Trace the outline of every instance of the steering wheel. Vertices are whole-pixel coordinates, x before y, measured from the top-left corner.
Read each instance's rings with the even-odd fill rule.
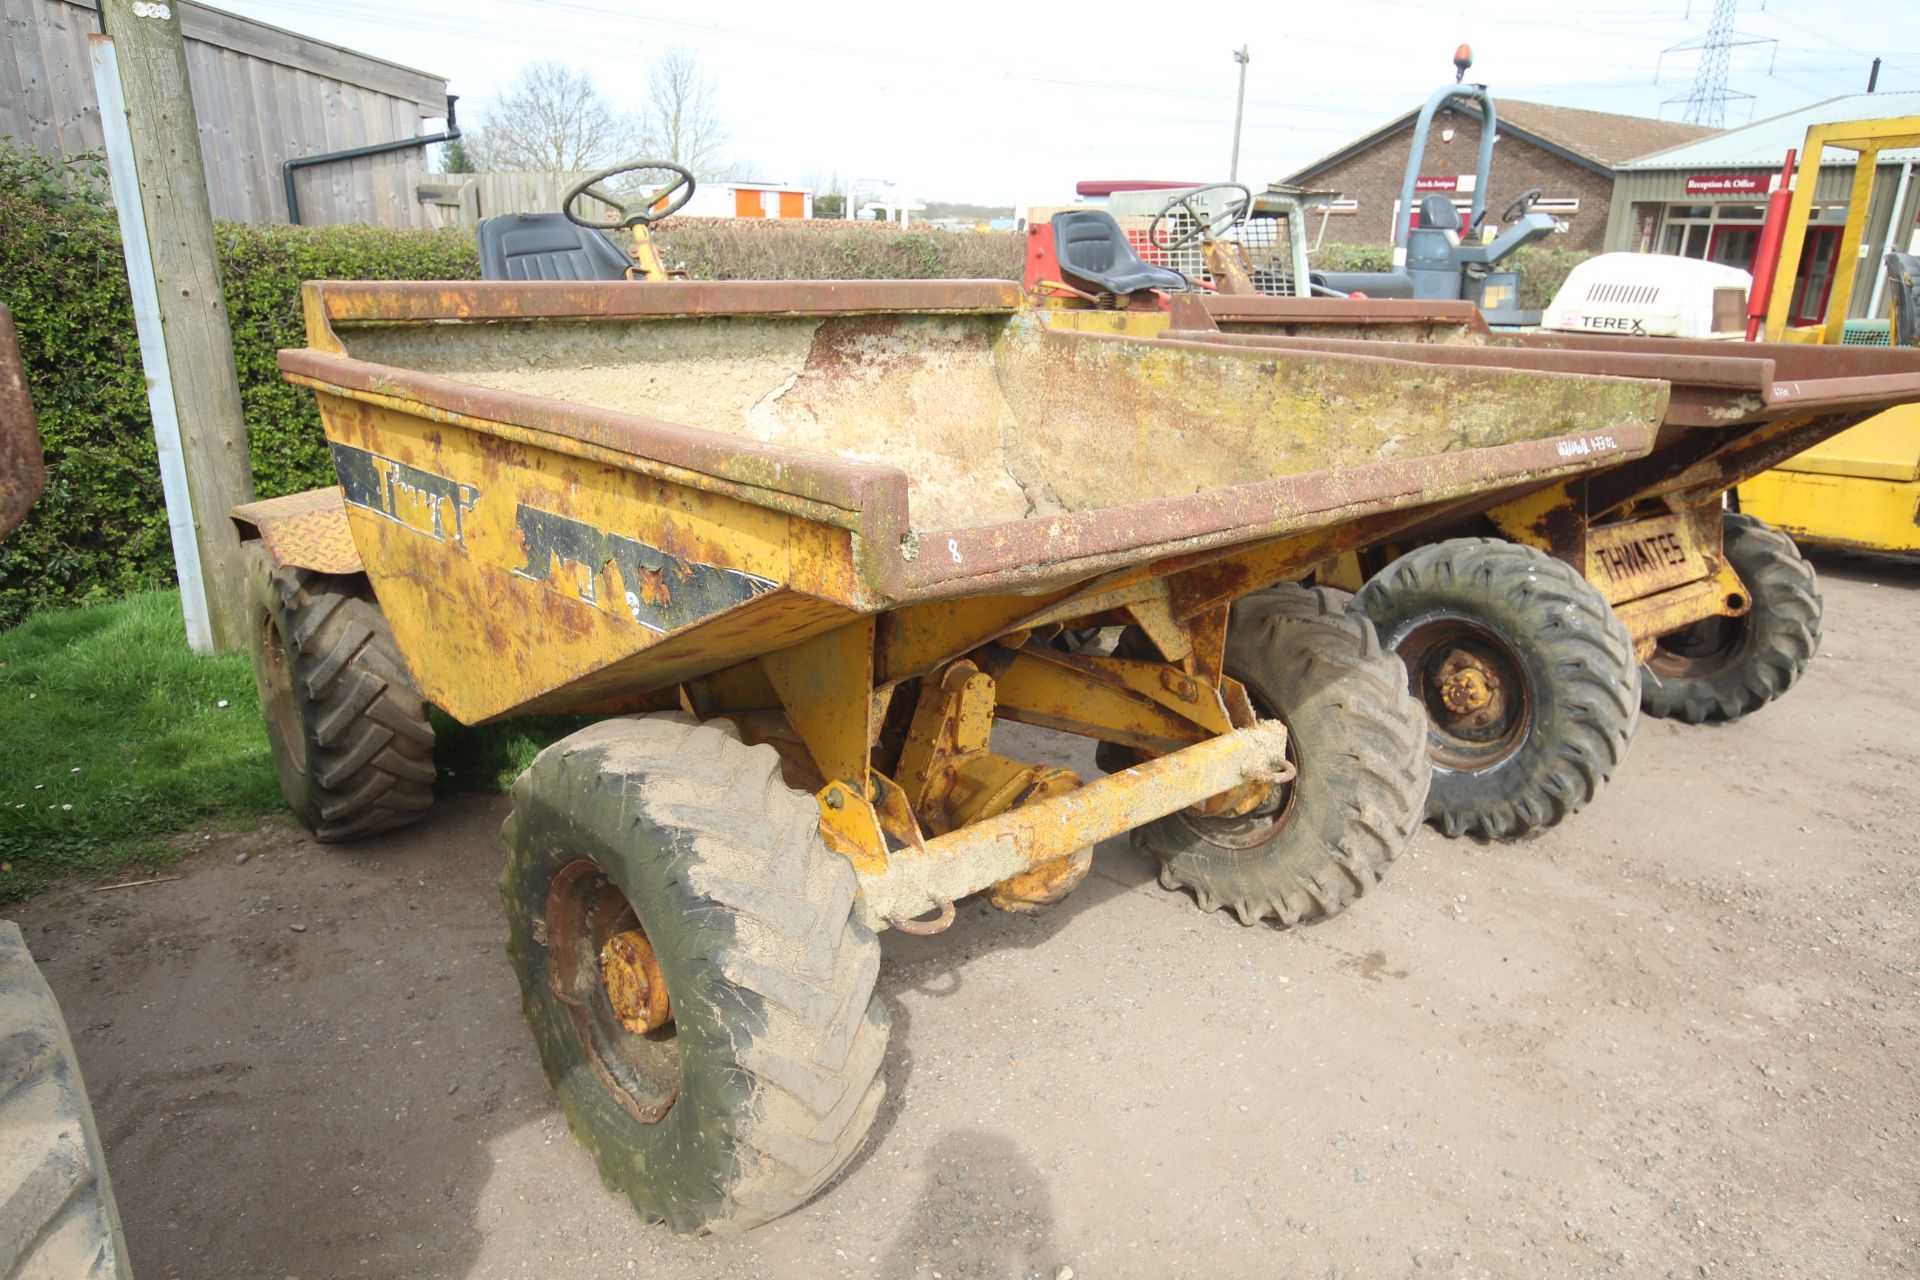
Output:
[[[1246,186],[1236,183],[1216,183],[1196,188],[1172,197],[1155,217],[1148,230],[1147,239],[1151,246],[1164,252],[1176,250],[1202,239],[1208,239],[1246,219],[1251,210],[1253,195]],[[1202,195],[1216,191],[1237,191],[1240,195],[1211,218],[1205,217],[1193,202]],[[1162,229],[1168,219],[1183,209],[1193,225],[1185,232],[1172,240],[1162,240]]]
[[[697,187],[694,175],[686,168],[674,163],[655,160],[635,160],[591,175],[569,190],[562,201],[562,211],[568,219],[578,225],[595,229],[626,229],[638,225],[649,225],[673,214],[686,205]],[[575,203],[583,194],[618,208],[621,217],[614,223],[590,220],[575,211]],[[633,175],[663,172],[674,176],[663,186],[656,182],[646,182]],[[666,207],[656,209],[664,199]]]
[[[1533,188],[1524,192],[1511,203],[1501,217],[1503,223],[1516,222],[1530,212],[1534,204],[1542,195],[1541,188]]]

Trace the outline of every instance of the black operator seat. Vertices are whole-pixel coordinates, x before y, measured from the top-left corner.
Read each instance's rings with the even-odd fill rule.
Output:
[[[1462,223],[1458,207],[1445,195],[1431,194],[1422,201],[1420,207],[1422,229],[1434,230],[1450,234],[1457,238],[1462,228]]]
[[[598,230],[573,223],[560,213],[502,215],[480,221],[477,230],[482,279],[518,281],[561,280],[565,281],[624,280],[635,261]]]
[[[1057,256],[1065,282],[1081,288],[1121,295],[1148,289],[1185,292],[1191,287],[1181,272],[1146,264],[1132,248],[1114,217],[1103,210],[1081,210],[1055,214],[1051,220]]]

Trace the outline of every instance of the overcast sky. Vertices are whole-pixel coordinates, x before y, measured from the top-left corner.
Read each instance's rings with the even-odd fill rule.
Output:
[[[616,103],[638,108],[649,63],[675,45],[692,51],[713,80],[732,158],[766,179],[796,181],[829,173],[891,181],[918,198],[1009,204],[1066,201],[1076,180],[1101,176],[1224,180],[1232,146],[1236,68],[1231,51],[1250,46],[1241,179],[1277,179],[1413,107],[1451,75],[1451,51],[1463,40],[1475,48],[1474,78],[1501,96],[1575,107],[1678,118],[1662,101],[1688,92],[1699,54],[1662,50],[1705,32],[1710,1],[1654,0],[1460,4],[1397,0],[1232,5],[1161,3],[810,3],[806,0],[723,0],[708,4],[643,0],[385,0],[376,7],[345,0],[212,0],[218,7],[447,77],[465,115],[483,115],[488,101],[528,61],[556,58],[586,69]],[[1912,0],[1741,0],[1737,29],[1778,41],[1733,49],[1729,87],[1754,96],[1728,104],[1730,126],[1864,88],[1872,56],[1883,55],[1882,90],[1920,90],[1920,23]]]

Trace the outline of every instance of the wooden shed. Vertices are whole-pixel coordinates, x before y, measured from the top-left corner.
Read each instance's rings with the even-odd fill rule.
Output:
[[[426,124],[450,113],[445,79],[186,0],[173,0],[179,11],[214,218],[250,222],[289,222],[284,167],[290,161],[438,132]],[[63,157],[100,149],[103,140],[86,39],[103,29],[97,8],[74,0],[0,0],[0,136],[48,155]],[[417,199],[417,187],[428,173],[424,147],[296,168],[292,179],[301,222],[425,227],[438,221]]]

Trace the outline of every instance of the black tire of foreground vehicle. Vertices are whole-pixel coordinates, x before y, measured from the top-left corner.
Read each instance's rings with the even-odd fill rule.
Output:
[[[261,542],[246,543],[248,620],[256,682],[279,783],[289,806],[319,841],[330,842],[356,839],[418,822],[433,805],[433,729],[385,619],[364,578],[332,576],[276,564]]]
[[[773,747],[743,745],[732,726],[669,715],[603,721],[547,747],[515,783],[501,887],[509,921],[508,952],[544,1067],[574,1132],[609,1186],[626,1194],[639,1212],[680,1232],[744,1230],[802,1205],[843,1168],[861,1146],[886,1090],[880,1074],[890,1019],[876,992],[879,940],[855,912],[856,882],[851,864],[823,843],[816,799],[785,785]],[[670,1001],[671,1021],[647,1031],[622,1020],[606,974],[615,938],[641,939]]]
[[[1804,675],[1820,644],[1823,606],[1814,571],[1789,537],[1751,516],[1728,512],[1724,517],[1724,546],[1729,561],[1749,593],[1751,607],[1742,618],[1711,618],[1662,638],[1644,670],[1642,704],[1647,714],[1692,723],[1738,719],[1783,696]]]
[[[1190,889],[1203,909],[1229,908],[1244,925],[1270,918],[1285,927],[1334,915],[1373,886],[1410,841],[1419,823],[1430,777],[1424,742],[1424,717],[1409,694],[1400,661],[1381,646],[1369,621],[1347,609],[1348,596],[1332,589],[1286,586],[1250,596],[1234,606],[1225,653],[1225,672],[1245,685],[1260,715],[1283,719],[1289,730],[1288,756],[1298,776],[1276,788],[1272,802],[1244,818],[1204,817],[1183,810],[1136,830],[1134,843],[1160,859],[1163,886]]]
[[[67,1028],[53,994],[40,974],[16,924],[0,920],[0,1138],[0,1277],[4,1280],[128,1280],[130,1272],[124,1238],[99,1136]]]
[[[1472,537],[1423,546],[1387,565],[1354,599],[1406,665],[1411,689],[1425,710],[1427,744],[1435,768],[1426,817],[1445,835],[1511,840],[1554,826],[1587,805],[1622,764],[1638,723],[1640,690],[1631,636],[1600,592],[1565,563],[1529,546]]]

